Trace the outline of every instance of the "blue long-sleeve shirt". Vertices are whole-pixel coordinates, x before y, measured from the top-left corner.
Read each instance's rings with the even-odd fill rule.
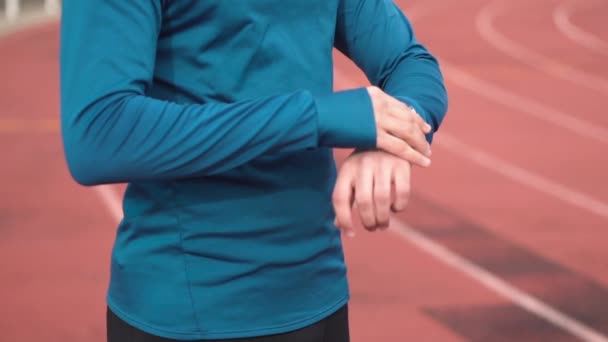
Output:
[[[436,130],[446,112],[447,97],[436,59],[416,40],[406,16],[389,0],[207,0],[164,1],[160,0],[64,0],[61,37],[61,85],[62,133],[69,170],[79,183],[89,185],[128,181],[123,213],[113,250],[108,305],[120,318],[145,331],[168,338],[187,339],[251,337],[294,330],[324,318],[348,300],[348,288],[339,232],[333,226],[331,195],[336,173],[331,147],[373,148],[377,139],[370,98],[365,88],[332,93],[332,48],[336,46],[360,66],[372,83],[415,108]]]

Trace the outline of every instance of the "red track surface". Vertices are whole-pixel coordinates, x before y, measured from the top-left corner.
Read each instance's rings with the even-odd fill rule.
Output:
[[[483,0],[398,1],[412,17],[419,37],[437,55],[444,66],[451,102],[449,117],[435,140],[433,167],[414,171],[414,196],[409,209],[392,228],[394,233],[371,234],[363,232],[345,242],[352,290],[351,317],[352,341],[576,341],[564,324],[549,323],[543,313],[532,314],[518,305],[518,296],[501,296],[463,271],[437,259],[397,232],[403,232],[405,221],[435,244],[443,246],[517,289],[594,332],[608,336],[608,140],[608,87],[607,51],[589,49],[566,37],[553,23],[553,14],[560,0],[498,1],[497,12],[486,7],[496,2]],[[75,185],[65,167],[58,128],[58,28],[55,24],[31,29],[0,39],[0,104],[0,149],[4,158],[0,173],[2,194],[0,198],[0,275],[2,279],[0,326],[3,341],[104,341],[105,296],[109,257],[116,221],[98,192]],[[608,42],[608,2],[578,0],[570,19],[578,28]],[[349,88],[366,83],[365,79],[345,57],[336,55],[336,88]],[[595,135],[565,125],[560,115],[598,129]],[[497,46],[496,34],[516,44],[519,52]],[[563,68],[550,69],[530,56],[530,52]],[[348,151],[337,151],[339,161]],[[497,158],[506,164],[495,168]]]

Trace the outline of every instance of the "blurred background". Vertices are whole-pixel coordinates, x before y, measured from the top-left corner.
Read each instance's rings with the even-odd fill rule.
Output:
[[[407,212],[393,217],[388,233],[361,233],[345,242],[352,296],[351,327],[353,341],[608,341],[608,94],[608,0],[395,0],[413,23],[418,38],[439,58],[448,88],[451,109],[434,142],[433,165],[429,170],[414,170],[413,193]],[[121,213],[122,185],[83,188],[70,179],[65,163],[59,134],[58,61],[60,2],[55,0],[0,0],[0,277],[0,341],[105,341],[105,293],[108,281],[109,255]],[[335,88],[344,89],[368,84],[366,79],[349,60],[335,53]],[[340,163],[350,151],[336,150],[336,158]]]

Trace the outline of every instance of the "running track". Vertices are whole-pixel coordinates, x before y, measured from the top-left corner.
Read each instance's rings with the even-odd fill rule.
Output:
[[[370,234],[360,229],[358,236],[345,242],[352,290],[351,319],[352,341],[608,341],[608,114],[608,26],[602,23],[608,15],[608,2],[600,0],[398,0],[415,23],[418,36],[438,56],[444,69],[451,100],[450,113],[434,144],[434,165],[428,170],[415,170],[411,204],[406,213],[394,218],[390,232]],[[120,186],[85,189],[71,181],[64,163],[58,127],[58,26],[53,23],[0,37],[0,148],[2,153],[0,211],[0,275],[3,279],[0,294],[0,330],[3,341],[104,341],[104,304],[110,250],[120,212]],[[336,54],[336,89],[365,85],[365,79],[345,57]],[[338,150],[335,156],[342,161],[348,151]]]

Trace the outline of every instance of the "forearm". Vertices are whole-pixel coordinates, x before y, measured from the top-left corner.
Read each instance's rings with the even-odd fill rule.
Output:
[[[279,153],[293,153],[301,150],[323,147],[367,147],[375,145],[375,132],[372,119],[365,110],[359,110],[354,117],[349,109],[364,100],[364,90],[353,90],[314,98],[308,91],[300,91],[284,95],[226,104],[220,103],[181,105],[136,94],[117,94],[99,99],[79,112],[64,110],[62,117],[64,145],[69,168],[74,178],[83,185],[151,180],[168,180],[221,173],[244,164],[264,154]],[[343,122],[335,118],[351,116],[351,121]]]

